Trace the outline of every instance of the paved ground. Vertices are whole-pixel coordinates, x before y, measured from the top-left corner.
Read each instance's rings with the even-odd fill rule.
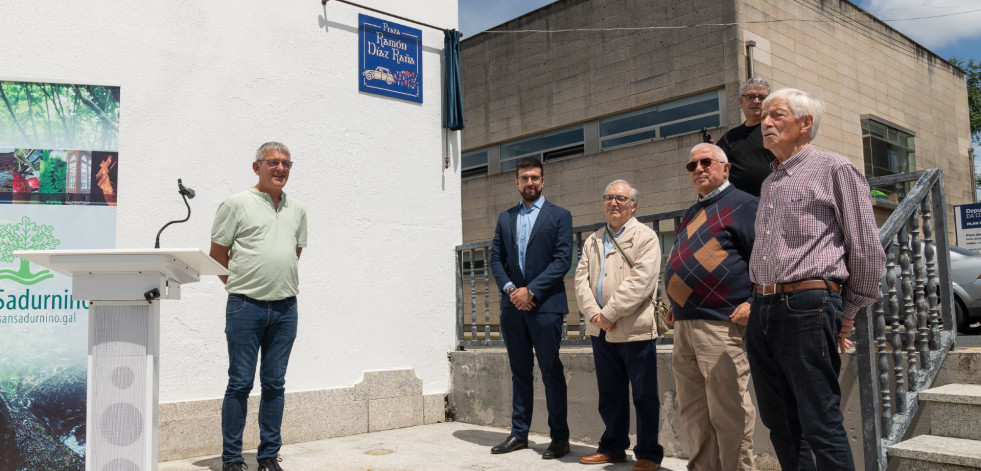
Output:
[[[577,470],[629,471],[634,463],[628,450],[628,462],[619,464],[586,466],[578,463],[578,457],[595,451],[595,444],[573,442],[570,454],[558,460],[541,460],[541,453],[549,443],[548,437],[531,435],[530,448],[503,455],[490,455],[489,449],[507,438],[507,431],[503,429],[452,422],[377,432],[284,446],[281,451],[282,465],[285,471],[355,471],[434,470],[438,471],[465,470]],[[221,464],[219,455],[159,463],[159,471],[220,470]],[[662,463],[662,470],[685,471],[685,460],[666,458]],[[251,471],[257,470],[253,449],[245,457]]]

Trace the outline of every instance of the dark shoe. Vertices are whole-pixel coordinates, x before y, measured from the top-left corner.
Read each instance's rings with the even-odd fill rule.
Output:
[[[597,452],[589,455],[583,456],[579,459],[579,463],[586,464],[596,464],[617,463],[626,462],[626,457],[617,458],[613,458],[601,453]]]
[[[491,449],[491,454],[501,454],[508,453],[528,447],[528,440],[521,440],[510,435],[505,441]]]
[[[278,463],[282,459],[278,458],[271,458],[260,460],[258,462],[258,471],[284,471]]]
[[[654,462],[650,460],[642,459],[638,459],[632,468],[632,471],[655,471],[660,468],[660,464]]]
[[[228,463],[224,463],[222,467],[222,471],[244,471],[248,469],[248,466],[243,462],[232,462]]]
[[[555,459],[560,458],[569,453],[570,449],[569,440],[553,440],[544,452],[542,456],[543,459]]]

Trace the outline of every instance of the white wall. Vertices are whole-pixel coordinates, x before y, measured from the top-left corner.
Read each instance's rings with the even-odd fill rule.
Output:
[[[165,231],[161,246],[208,248],[211,222],[219,201],[255,183],[251,162],[259,143],[277,139],[290,147],[295,165],[285,191],[307,203],[310,239],[300,262],[300,327],[287,378],[288,391],[351,387],[365,371],[412,368],[423,381],[425,394],[446,392],[449,384],[448,351],[453,349],[455,322],[454,246],[460,243],[460,180],[457,159],[443,171],[443,139],[440,126],[442,31],[423,27],[424,104],[419,104],[358,92],[358,8],[334,1],[239,1],[124,2],[107,0],[31,2],[0,0],[0,80],[22,80],[121,86],[118,248],[151,247],[158,228],[169,220],[182,218],[186,211],[176,190],[177,177],[196,190],[191,221]],[[227,361],[224,333],[224,289],[216,277],[184,287],[182,301],[163,301],[161,327],[160,402],[172,402],[222,397],[225,388]],[[446,28],[457,27],[456,0],[359,0],[366,5]]]

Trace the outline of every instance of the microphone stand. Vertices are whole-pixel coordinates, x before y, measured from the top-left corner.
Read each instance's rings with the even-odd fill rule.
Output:
[[[179,193],[182,196],[184,203],[187,208],[187,216],[183,219],[171,221],[167,223],[159,230],[157,234],[154,248],[160,248],[160,238],[161,234],[166,228],[172,224],[185,222],[189,220],[191,213],[191,209],[188,201],[188,197],[193,198],[195,194],[193,190],[184,187],[180,179],[178,179]]]

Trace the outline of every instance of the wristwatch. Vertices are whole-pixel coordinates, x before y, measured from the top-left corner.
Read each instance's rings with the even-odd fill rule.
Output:
[[[514,285],[512,285],[505,289],[507,295],[508,294],[510,295],[516,288]]]

